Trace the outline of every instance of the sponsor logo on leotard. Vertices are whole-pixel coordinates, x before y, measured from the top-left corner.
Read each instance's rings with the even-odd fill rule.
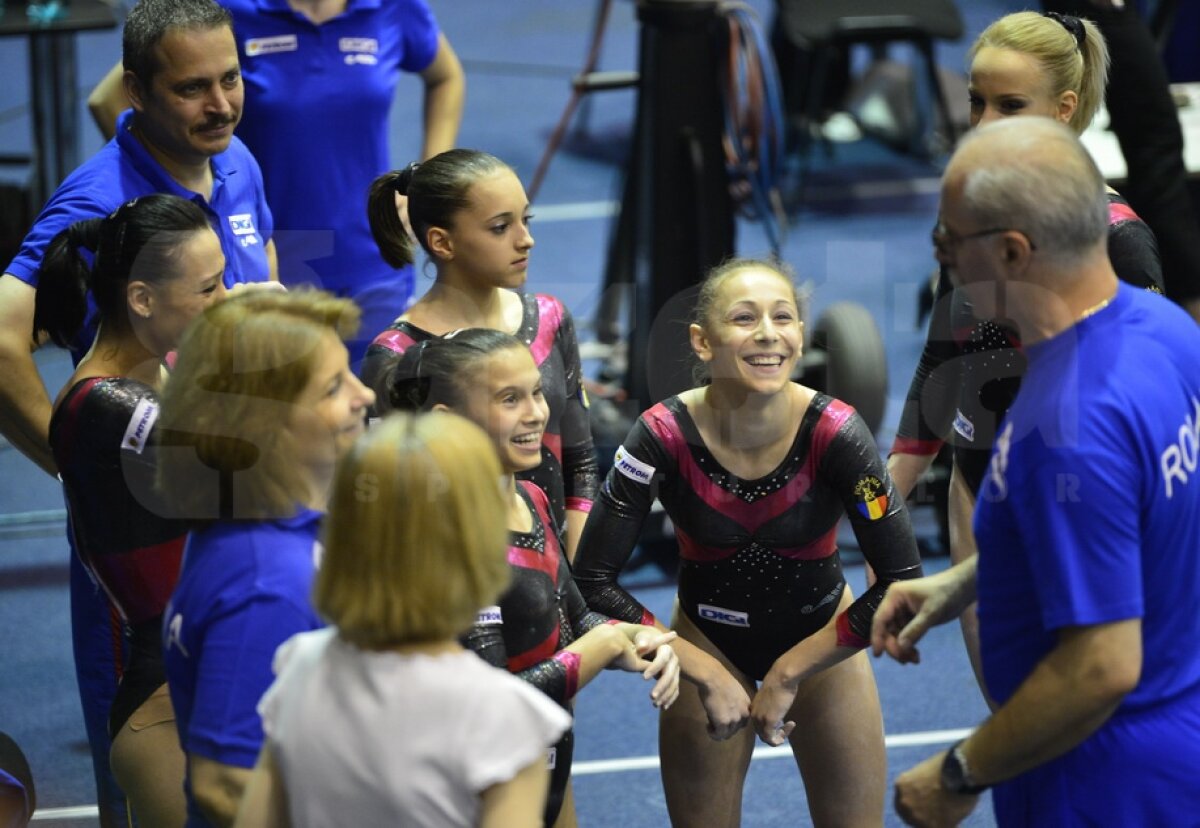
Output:
[[[1190,476],[1196,472],[1200,447],[1200,399],[1192,397],[1193,412],[1186,416],[1177,433],[1177,441],[1165,449],[1160,456],[1160,464],[1164,480],[1165,492],[1168,499],[1172,498],[1174,489],[1173,481],[1177,481],[1180,485],[1187,485]]]
[[[554,770],[556,766],[557,754],[556,747],[549,747],[547,754],[547,764],[546,766],[547,770]]]
[[[622,445],[615,452],[614,466],[621,474],[639,483],[649,484],[655,472],[655,467],[638,460],[628,453]]]
[[[801,613],[805,615],[810,614],[837,599],[841,592],[842,586],[840,583],[815,604],[806,604],[801,609]]]
[[[499,625],[503,623],[501,609],[499,606],[489,606],[478,611],[475,624],[480,625]]]
[[[855,485],[853,491],[858,500],[857,507],[860,513],[869,520],[877,520],[886,514],[888,501],[882,481],[873,475],[863,475]]]
[[[956,415],[953,422],[954,431],[965,439],[974,442],[975,430],[974,424],[965,416],[961,410],[956,410]]]
[[[146,399],[138,401],[125,431],[121,444],[121,450],[130,451],[140,455],[144,450],[148,436],[158,417],[159,409],[156,403]]]
[[[718,623],[740,627],[750,627],[748,613],[705,604],[698,604],[698,612],[701,618]]]
[[[249,39],[245,41],[244,46],[245,53],[249,57],[296,51],[298,47],[297,35],[292,34]]]

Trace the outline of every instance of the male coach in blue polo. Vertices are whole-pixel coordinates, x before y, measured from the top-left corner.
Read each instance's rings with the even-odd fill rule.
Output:
[[[47,438],[51,405],[32,358],[32,326],[36,289],[43,252],[51,239],[73,222],[106,215],[131,198],[158,192],[172,193],[193,200],[207,212],[226,256],[225,286],[275,278],[272,216],[265,201],[260,167],[233,132],[241,117],[243,88],[230,14],[211,0],[140,0],[128,14],[123,35],[124,84],[133,108],[120,117],[116,137],[68,177],[46,203],[17,255],[0,278],[0,387],[0,433],[45,471],[55,473]],[[95,330],[90,327],[73,349],[76,360],[86,351]]]

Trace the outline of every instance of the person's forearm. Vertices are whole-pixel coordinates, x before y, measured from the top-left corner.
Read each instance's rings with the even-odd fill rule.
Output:
[[[3,332],[3,339],[0,343],[0,397],[0,432],[23,454],[49,474],[57,476],[57,470],[48,441],[48,430],[51,411],[51,404],[40,375],[33,360],[28,341],[12,332]]]
[[[903,495],[905,499],[909,499],[917,483],[930,467],[936,457],[936,453],[930,454],[915,454],[895,452],[890,455],[887,460],[887,469],[893,480],[897,490]]]
[[[423,160],[455,147],[464,105],[466,81],[460,62],[443,34],[440,38],[438,53],[432,66],[423,75],[425,86],[423,107],[424,141],[422,152]]]
[[[567,509],[566,514],[566,526],[565,539],[568,562],[574,563],[575,554],[588,517],[588,513],[578,510]]]
[[[118,116],[130,106],[123,84],[124,71],[122,62],[118,61],[91,92],[87,100],[88,109],[95,123],[105,140],[110,140],[115,134]]]
[[[1020,774],[1064,754],[1095,732],[1114,712],[1126,694],[1136,686],[1141,668],[1141,639],[1139,619],[1061,631],[1058,646],[1043,658],[1013,696],[961,746],[974,784],[993,784]]]

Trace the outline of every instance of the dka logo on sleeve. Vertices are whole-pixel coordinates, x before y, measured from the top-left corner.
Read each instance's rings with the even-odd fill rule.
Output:
[[[159,407],[155,402],[144,399],[138,402],[125,431],[121,444],[122,450],[131,451],[137,454],[142,454],[146,445],[146,440],[157,419],[159,412]]]
[[[637,482],[649,485],[656,469],[652,466],[638,460],[628,453],[624,447],[620,446],[615,453],[614,466],[621,474]]]
[[[230,215],[227,217],[231,230],[243,247],[253,246],[259,243],[258,237],[254,225],[252,213]]]

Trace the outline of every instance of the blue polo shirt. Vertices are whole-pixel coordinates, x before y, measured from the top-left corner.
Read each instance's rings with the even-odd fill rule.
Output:
[[[1179,814],[1200,813],[1200,653],[1194,645],[1200,638],[1200,478],[1200,330],[1181,309],[1159,296],[1122,284],[1112,304],[1055,337],[1028,347],[1029,369],[998,436],[978,502],[974,531],[979,545],[978,606],[984,674],[989,691],[1000,704],[1006,702],[1056,644],[1059,629],[1141,619],[1143,667],[1139,683],[1105,724],[1069,753],[995,788],[993,800],[1000,825],[1175,825]]]
[[[304,509],[291,518],[262,521],[222,521],[189,535],[179,579],[163,618],[164,665],[183,751],[229,765],[246,768],[253,767],[264,738],[257,703],[274,679],[272,666],[275,649],[292,635],[324,626],[310,602],[319,551],[318,536],[322,514]],[[196,808],[189,784],[186,788],[190,825],[205,825]]]
[[[354,296],[375,284],[403,280],[405,298],[412,295],[412,267],[398,273],[383,261],[371,236],[366,213],[367,190],[373,179],[391,168],[388,147],[388,115],[400,72],[423,72],[437,55],[439,29],[425,0],[350,0],[344,13],[317,26],[289,6],[287,0],[219,0],[233,15],[246,93],[245,113],[237,132],[262,165],[267,194],[275,216],[281,280],[288,284],[313,283],[344,296]],[[393,308],[377,329],[363,332],[373,335],[405,309]]]
[[[74,222],[106,216],[129,199],[156,193],[169,193],[191,200],[205,211],[220,241],[226,260],[225,283],[228,288],[239,282],[265,281],[270,273],[264,245],[273,237],[273,217],[267,205],[260,168],[244,144],[235,136],[226,151],[212,157],[213,187],[210,200],[177,184],[128,128],[134,112],[127,110],[118,119],[116,136],[65,179],[47,202],[26,237],[18,254],[4,271],[36,288],[45,248],[57,234]],[[94,312],[71,351],[80,357],[95,336]]]

